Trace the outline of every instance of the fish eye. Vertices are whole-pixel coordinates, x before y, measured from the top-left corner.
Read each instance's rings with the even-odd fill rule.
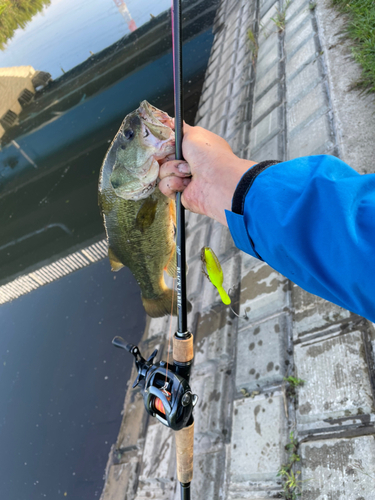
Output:
[[[134,137],[134,133],[133,130],[129,129],[128,129],[124,131],[124,134],[125,138],[129,140],[133,138]]]

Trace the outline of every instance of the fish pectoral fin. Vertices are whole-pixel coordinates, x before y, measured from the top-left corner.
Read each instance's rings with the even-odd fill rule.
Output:
[[[110,246],[108,250],[108,255],[111,266],[112,271],[116,272],[120,270],[124,266],[114,252]]]
[[[172,252],[169,260],[165,268],[165,270],[168,274],[170,276],[173,278],[177,278],[177,263],[176,246],[174,246],[174,248]]]
[[[167,273],[167,274],[173,278],[177,278],[177,260],[176,247],[174,247],[174,249],[168,262],[168,263],[164,269]],[[185,268],[186,274],[188,274],[189,268],[188,264],[186,262],[185,264]]]
[[[157,205],[158,201],[151,196],[146,198],[144,202],[140,208],[137,214],[135,224],[136,229],[137,229],[143,233],[146,229],[150,227],[154,221],[156,213]]]

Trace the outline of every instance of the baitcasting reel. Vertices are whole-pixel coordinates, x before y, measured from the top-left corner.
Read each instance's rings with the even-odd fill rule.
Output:
[[[135,358],[135,363],[138,371],[138,375],[132,387],[134,388],[139,385],[143,390],[143,397],[145,406],[148,413],[170,428],[177,431],[186,427],[191,417],[192,411],[197,402],[198,397],[192,393],[188,381],[177,373],[179,367],[174,364],[169,364],[163,361],[152,364],[158,352],[156,349],[146,361],[142,356],[138,347],[131,344],[127,344],[122,337],[117,336],[113,339],[112,343],[117,347],[124,349],[131,353]]]

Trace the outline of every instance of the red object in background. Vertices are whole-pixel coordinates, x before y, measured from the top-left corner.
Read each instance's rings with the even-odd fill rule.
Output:
[[[128,26],[130,30],[131,31],[133,32],[134,31],[138,28],[137,27],[134,20],[132,19],[128,24]]]

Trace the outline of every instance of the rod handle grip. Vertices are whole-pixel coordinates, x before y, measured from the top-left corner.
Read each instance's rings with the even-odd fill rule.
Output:
[[[186,339],[179,338],[175,335],[173,338],[173,360],[182,363],[192,362],[194,356],[193,343],[193,336],[192,334]]]
[[[193,458],[194,436],[194,421],[192,424],[180,430],[175,432],[176,446],[177,472],[177,478],[180,483],[191,483],[193,476]]]

